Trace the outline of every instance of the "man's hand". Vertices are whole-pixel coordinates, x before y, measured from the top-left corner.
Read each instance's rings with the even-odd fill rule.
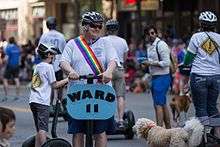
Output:
[[[73,71],[69,73],[68,78],[70,80],[78,80],[79,79],[79,75],[75,72]]]
[[[142,63],[140,63],[146,67],[150,66],[151,64],[151,62],[147,60],[143,61]]]
[[[108,71],[106,71],[101,74],[102,76],[102,81],[103,83],[107,83],[112,80],[112,73]]]

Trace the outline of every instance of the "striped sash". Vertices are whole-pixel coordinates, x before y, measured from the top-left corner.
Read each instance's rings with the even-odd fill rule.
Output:
[[[81,52],[85,59],[95,75],[98,75],[102,73],[103,71],[103,69],[100,63],[96,57],[94,53],[90,47],[87,43],[85,39],[84,40],[83,36],[80,36],[74,39],[74,40],[77,46]]]

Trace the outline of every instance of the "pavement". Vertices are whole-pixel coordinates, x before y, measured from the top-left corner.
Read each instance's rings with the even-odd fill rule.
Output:
[[[15,111],[16,117],[16,131],[15,135],[11,138],[10,143],[11,141],[11,147],[20,147],[23,141],[34,134],[35,130],[34,126],[33,119],[31,112],[29,108],[28,102],[30,90],[28,86],[26,85],[21,85],[20,87],[21,91],[21,95],[20,95],[18,100],[14,100],[15,94],[15,90],[14,86],[11,85],[9,89],[9,97],[8,101],[2,102],[1,101],[0,106],[8,107],[9,108]],[[150,94],[148,93],[135,94],[133,93],[127,93],[126,98],[126,103],[127,101],[126,107],[127,105],[126,110],[132,110],[135,116],[136,121],[138,118],[145,117],[151,119],[155,121],[154,110],[152,103],[152,99]],[[125,140],[123,135],[111,135],[113,136],[108,136],[108,147],[119,147],[117,146],[126,147],[145,147],[147,146],[146,141],[142,139],[139,139],[135,136],[136,137],[132,140]],[[67,131],[67,122],[63,121],[63,119],[59,117],[59,122],[57,130],[58,136],[63,136],[61,137],[71,142],[71,136],[66,133]],[[187,118],[194,116],[194,110],[193,105],[191,105],[187,114]],[[4,93],[2,85],[0,85],[0,100],[4,95]],[[51,123],[52,119],[50,119],[50,121],[49,128],[51,128]],[[168,104],[170,100],[170,97],[168,94]],[[176,125],[173,123],[172,121],[172,125]],[[219,103],[218,101],[218,106],[220,106]],[[50,134],[50,130],[49,130],[49,134]]]

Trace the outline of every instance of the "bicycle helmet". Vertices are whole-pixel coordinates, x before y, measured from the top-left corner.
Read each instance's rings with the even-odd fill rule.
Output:
[[[119,24],[117,20],[111,19],[112,20],[108,20],[106,23],[106,29],[109,31],[117,31],[119,28]]]
[[[209,11],[203,11],[205,12],[201,12],[199,17],[199,21],[200,21],[202,26],[212,27],[216,25],[217,21],[217,17],[216,16],[213,12]]]
[[[60,51],[52,45],[48,45],[41,43],[40,43],[38,47],[37,52],[40,56],[42,58],[46,58],[48,53],[51,53],[55,55],[60,53]]]
[[[82,26],[93,23],[93,24],[96,23],[103,23],[104,20],[102,15],[100,13],[92,11],[93,12],[87,12],[82,15]]]
[[[49,16],[46,21],[46,25],[48,29],[56,29],[56,18],[52,16]]]

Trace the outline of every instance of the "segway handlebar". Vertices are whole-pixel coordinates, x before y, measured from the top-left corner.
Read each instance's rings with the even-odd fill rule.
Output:
[[[96,75],[90,74],[88,75],[81,75],[79,76],[79,80],[82,79],[101,79],[102,77],[102,75]]]

